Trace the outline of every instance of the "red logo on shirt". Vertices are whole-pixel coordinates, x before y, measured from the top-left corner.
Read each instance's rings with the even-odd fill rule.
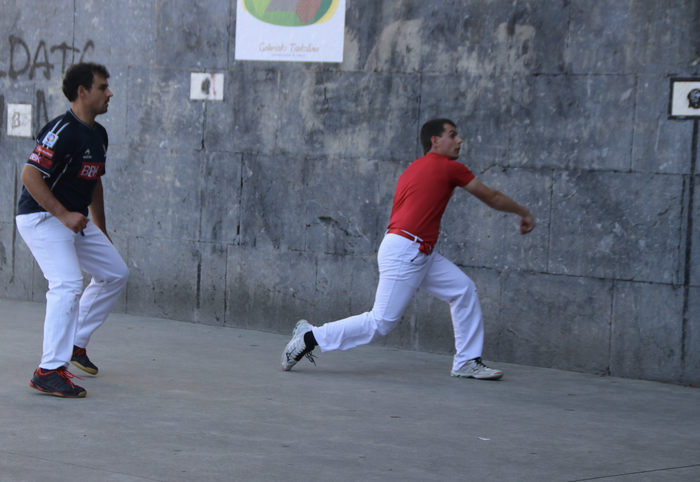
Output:
[[[53,157],[54,151],[45,147],[41,145],[37,145],[35,152],[39,153],[50,159]]]
[[[92,163],[84,162],[78,175],[79,178],[90,180],[96,180],[102,175],[104,168],[104,163]]]
[[[46,169],[50,169],[53,163],[52,158],[54,153],[53,151],[42,146],[38,145],[29,157],[29,161],[33,162],[38,165]]]

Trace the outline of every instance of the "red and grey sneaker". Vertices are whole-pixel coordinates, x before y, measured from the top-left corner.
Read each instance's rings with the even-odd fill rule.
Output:
[[[71,379],[80,377],[76,377],[65,369],[65,367],[60,367],[54,370],[47,370],[40,368],[34,371],[34,375],[29,384],[33,389],[59,397],[70,398],[82,398],[86,396],[86,390],[83,388],[74,384]]]
[[[75,346],[74,345],[71,361],[72,364],[82,370],[90,374],[95,375],[98,373],[98,368],[91,362],[86,353],[86,349]]]

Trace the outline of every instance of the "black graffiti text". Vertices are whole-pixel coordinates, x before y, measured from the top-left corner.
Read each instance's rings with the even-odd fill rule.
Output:
[[[82,62],[89,51],[94,51],[95,46],[93,40],[87,40],[82,50],[76,48],[65,43],[48,47],[44,40],[40,40],[33,55],[27,43],[20,37],[9,35],[9,68],[7,72],[0,70],[0,78],[8,76],[14,81],[23,75],[28,73],[28,78],[32,81],[39,72],[47,80],[51,79],[51,72],[56,66],[56,57],[60,55],[61,75],[65,72],[66,67],[72,63],[73,53],[81,54],[78,62]]]

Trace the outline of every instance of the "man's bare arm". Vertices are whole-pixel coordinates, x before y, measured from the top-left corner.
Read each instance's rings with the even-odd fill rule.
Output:
[[[81,213],[69,211],[58,201],[49,188],[44,180],[42,172],[31,166],[25,164],[20,179],[31,195],[44,209],[62,222],[67,227],[75,233],[84,230],[88,222],[88,218]]]
[[[526,234],[532,231],[536,224],[535,220],[530,211],[507,196],[496,190],[488,187],[476,178],[463,187],[464,189],[491,208],[503,212],[512,213],[521,216],[520,227],[521,234]]]

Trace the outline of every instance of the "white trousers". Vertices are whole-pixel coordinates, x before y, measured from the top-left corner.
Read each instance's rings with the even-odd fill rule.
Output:
[[[368,343],[378,335],[385,336],[395,328],[416,291],[420,289],[450,304],[455,337],[456,354],[453,361],[453,369],[458,370],[469,360],[481,356],[483,344],[483,325],[482,314],[475,285],[457,266],[436,252],[428,256],[420,252],[418,243],[394,234],[387,234],[382,241],[378,254],[380,278],[372,311],[315,327],[313,333],[321,351],[344,350]]]
[[[43,354],[39,367],[50,370],[69,365],[74,345],[85,348],[94,332],[107,318],[128,280],[128,268],[113,245],[97,226],[90,221],[83,233],[74,233],[49,213],[35,213],[16,216],[18,231],[31,251],[48,282],[49,290],[46,295],[46,313],[44,325]],[[83,270],[93,277],[83,293]]]

